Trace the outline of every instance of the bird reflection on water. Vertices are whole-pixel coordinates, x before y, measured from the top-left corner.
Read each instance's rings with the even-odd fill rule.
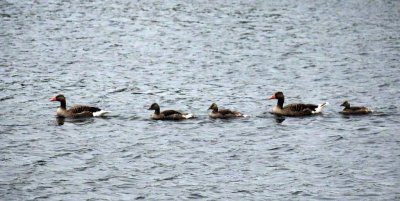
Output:
[[[65,119],[64,117],[56,117],[56,119],[57,125],[62,126],[60,125],[64,125]]]
[[[285,121],[285,117],[283,116],[275,116],[275,121],[278,123],[283,123],[281,122]]]
[[[68,118],[60,117],[56,117],[56,123],[59,127],[60,126],[64,125],[65,122],[68,122],[76,124],[81,125],[89,124],[94,122],[94,119],[92,118]]]

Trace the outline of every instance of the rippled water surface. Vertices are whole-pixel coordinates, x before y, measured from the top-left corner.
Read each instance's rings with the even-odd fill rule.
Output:
[[[400,92],[400,1],[356,1],[199,1],[20,1],[2,0],[0,7],[0,200],[271,200],[400,200],[399,96]],[[330,104],[321,116],[280,119],[268,113],[277,102],[266,99],[277,91],[284,91],[287,102],[321,103],[327,100]],[[107,118],[57,121],[55,114],[58,103],[48,101],[50,97],[61,93],[67,96],[67,105],[84,104],[98,106],[112,112]],[[164,122],[148,120],[151,112],[146,109],[154,102],[160,103],[161,109],[174,109],[195,113],[196,119],[178,122]],[[246,119],[226,120],[210,120],[206,110],[213,101],[221,107],[238,110],[252,116]],[[366,116],[341,116],[339,105],[345,100],[370,107],[376,112]]]

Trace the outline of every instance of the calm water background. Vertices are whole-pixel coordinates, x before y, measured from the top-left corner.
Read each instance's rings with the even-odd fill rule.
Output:
[[[188,200],[192,199],[211,200],[400,200],[399,96],[400,92],[400,1],[217,1],[75,1],[14,1],[2,0],[0,7],[0,200]],[[287,102],[319,103],[326,101],[330,102],[323,115],[304,118],[286,118],[283,122],[267,112],[277,103],[265,99],[278,90],[284,91]],[[95,105],[113,112],[109,117],[83,120],[68,120],[59,126],[55,114],[58,103],[49,102],[49,98],[60,93],[66,94],[68,105],[79,104]],[[162,109],[177,109],[197,114],[197,119],[180,122],[160,122],[148,120],[151,113],[147,109],[152,102],[158,102]],[[210,120],[207,115],[207,109],[211,102],[252,115],[249,119],[229,120]],[[344,117],[338,113],[344,99],[358,105],[370,106],[376,111],[372,115]]]

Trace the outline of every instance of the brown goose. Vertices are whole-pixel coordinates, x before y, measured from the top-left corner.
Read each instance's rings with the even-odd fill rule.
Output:
[[[216,103],[212,103],[208,110],[213,110],[209,113],[209,117],[214,118],[220,118],[224,119],[229,118],[242,117],[246,117],[249,115],[245,115],[241,113],[236,111],[232,111],[228,109],[225,109],[219,110],[217,105]]]
[[[51,98],[50,101],[56,101],[60,102],[60,106],[57,110],[57,115],[58,117],[71,118],[92,117],[98,116],[102,116],[109,112],[101,110],[100,108],[87,106],[81,105],[76,105],[68,109],[66,107],[66,98],[61,94]]]
[[[349,102],[347,101],[343,102],[340,106],[344,106],[343,112],[342,110],[341,113],[344,114],[367,114],[373,111],[369,109],[369,108],[361,106],[355,106],[351,107]]]
[[[151,118],[154,120],[180,120],[189,119],[194,117],[193,114],[187,113],[183,113],[173,110],[166,110],[162,112],[160,112],[160,108],[158,104],[157,103],[153,103],[148,110],[155,110],[154,114],[152,114]]]
[[[276,99],[278,100],[277,105],[273,108],[272,113],[275,114],[283,116],[306,116],[321,113],[323,108],[330,103],[326,102],[318,105],[312,104],[304,104],[300,103],[290,104],[283,106],[284,102],[284,96],[282,92],[277,92],[268,99]]]

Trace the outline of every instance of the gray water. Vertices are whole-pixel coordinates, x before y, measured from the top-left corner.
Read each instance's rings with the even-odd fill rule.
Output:
[[[0,7],[0,200],[285,200],[400,200],[399,96],[400,90],[400,1],[254,1],[110,1],[14,1],[2,0]],[[322,115],[300,118],[278,118],[269,113],[276,101],[266,99],[278,91],[284,91],[287,103],[303,102],[318,104],[326,101],[330,103]],[[55,113],[59,104],[48,100],[61,92],[67,97],[67,105],[80,104],[93,105],[112,112],[107,118],[57,121]],[[175,109],[196,114],[196,119],[177,122],[152,121],[147,109],[153,101],[159,103],[162,109]],[[210,120],[206,110],[213,101],[221,107],[238,110],[252,116],[246,119],[224,120]],[[354,104],[371,107],[375,112],[365,116],[341,116],[340,105],[345,99]]]

